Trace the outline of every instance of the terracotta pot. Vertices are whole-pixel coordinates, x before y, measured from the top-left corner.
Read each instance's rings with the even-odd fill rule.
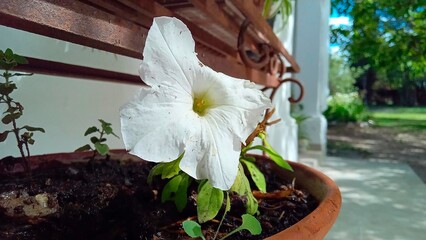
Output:
[[[311,193],[319,202],[319,206],[314,211],[297,223],[289,228],[274,235],[267,238],[267,240],[280,240],[284,239],[289,240],[319,240],[324,238],[336,220],[341,206],[341,195],[337,185],[332,180],[322,173],[314,169],[300,163],[290,162],[295,172],[286,171],[280,168],[274,164],[270,164],[272,169],[281,173],[282,179],[287,181],[291,181],[295,178],[297,187],[304,189]],[[91,152],[81,152],[77,153],[63,153],[34,156],[31,159],[32,168],[42,167],[45,163],[54,160],[64,163],[69,163],[71,159],[79,161],[87,161],[87,158],[92,156]],[[126,155],[124,150],[113,150],[111,155],[115,157],[120,156],[124,159],[139,159],[135,157],[127,154]],[[258,161],[260,161],[266,165],[272,162],[265,157],[257,155],[254,155]]]
[[[282,172],[282,179],[290,181],[295,178],[298,188],[306,189],[309,192],[319,201],[319,206],[314,211],[291,227],[274,235],[267,238],[267,240],[320,240],[324,238],[336,220],[341,207],[341,195],[338,186],[328,177],[319,171],[300,163],[290,162],[295,172],[291,172],[281,169],[275,165],[270,165],[275,171]],[[255,156],[258,160],[266,162],[268,161],[264,156]]]

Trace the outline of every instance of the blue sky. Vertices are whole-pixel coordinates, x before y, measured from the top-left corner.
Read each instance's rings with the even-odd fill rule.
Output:
[[[330,17],[329,20],[329,24],[332,25],[350,25],[350,21],[349,17],[341,16],[337,16],[335,17]]]
[[[331,25],[335,26],[342,25],[350,25],[352,24],[350,19],[349,18],[349,17],[334,15],[333,13],[332,15],[329,19],[329,23],[330,27]],[[335,53],[339,51],[339,45],[334,44],[330,44],[330,51],[331,53]]]

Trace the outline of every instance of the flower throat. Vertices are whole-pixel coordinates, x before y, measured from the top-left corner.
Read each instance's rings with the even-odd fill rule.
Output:
[[[203,116],[207,113],[208,107],[209,109],[212,105],[212,103],[211,101],[207,96],[206,94],[202,94],[201,96],[194,96],[193,107],[193,111],[197,113],[199,116]]]

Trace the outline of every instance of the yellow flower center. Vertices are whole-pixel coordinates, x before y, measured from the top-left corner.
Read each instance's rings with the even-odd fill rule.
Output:
[[[195,111],[198,115],[203,116],[207,113],[207,109],[212,106],[211,100],[208,98],[207,94],[203,94],[194,96],[193,107],[194,113]]]

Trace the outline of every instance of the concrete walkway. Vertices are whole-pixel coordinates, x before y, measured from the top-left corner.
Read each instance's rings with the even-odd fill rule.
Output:
[[[342,193],[343,203],[339,217],[332,229],[327,236],[325,240],[341,240],[345,239],[354,240],[421,240],[426,239],[426,186],[407,164],[378,162],[362,160],[357,160],[334,157],[327,157],[317,168],[336,181]]]

